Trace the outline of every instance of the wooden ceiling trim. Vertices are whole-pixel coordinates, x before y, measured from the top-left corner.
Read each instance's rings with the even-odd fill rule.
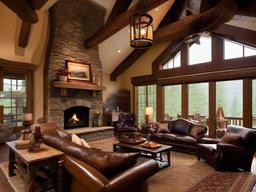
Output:
[[[27,0],[0,0],[3,4],[4,4],[16,14],[24,21],[25,21],[29,23],[34,23],[38,22],[38,17],[36,13],[32,7],[28,2]]]
[[[91,48],[96,46],[114,34],[129,24],[129,20],[132,15],[133,15],[139,10],[140,6],[141,5],[137,4],[131,8],[117,17],[115,18],[109,23],[100,29],[85,41],[85,45],[87,48]],[[147,3],[144,7],[144,9],[146,12],[158,6],[167,1],[168,0],[149,0],[145,3]]]
[[[110,76],[110,80],[112,81],[116,81],[117,77],[122,73],[129,67],[135,63],[138,58],[139,58],[146,53],[147,49],[143,51],[141,50],[136,49],[126,57],[114,70],[111,74]],[[160,28],[170,23],[178,20],[181,14],[185,4],[186,0],[178,0],[180,1],[175,1],[174,3],[169,10],[162,20],[158,27],[159,28]]]
[[[213,31],[213,34],[222,37],[220,38],[225,38],[242,43],[247,45],[256,47],[256,40],[255,35],[256,37],[256,31],[251,30],[238,27],[225,24],[223,25],[222,25],[217,29]]]
[[[124,59],[114,70],[111,74],[110,76],[110,80],[112,81],[116,81],[118,76],[128,68],[140,57],[148,50],[146,49],[137,49],[136,51],[136,49]]]
[[[107,24],[108,24],[115,18],[120,15],[128,9],[132,1],[133,0],[116,0],[116,1],[107,20],[106,23]]]
[[[48,0],[33,0],[32,3],[33,8],[36,9],[40,9],[46,4]]]
[[[228,21],[233,17],[237,10],[237,5],[235,1],[236,0],[221,0],[215,7],[205,12],[198,15],[192,15],[184,18],[174,23],[172,23],[166,26],[161,28],[154,33],[154,43],[160,43],[164,41],[174,41],[172,40],[183,38],[199,32],[213,30],[220,26],[222,24]]]
[[[29,63],[20,62],[12,61],[0,58],[0,68],[14,69],[18,69],[33,70],[37,69],[37,65]]]

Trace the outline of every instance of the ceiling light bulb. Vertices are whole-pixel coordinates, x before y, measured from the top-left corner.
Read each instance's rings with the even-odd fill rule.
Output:
[[[157,8],[154,10],[159,11],[159,8]]]
[[[118,53],[121,53],[121,50],[118,50]]]
[[[141,35],[145,35],[146,33],[145,29],[141,29]]]

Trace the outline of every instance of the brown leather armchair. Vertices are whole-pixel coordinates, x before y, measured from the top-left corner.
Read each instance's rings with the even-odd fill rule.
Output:
[[[256,149],[256,130],[249,128],[242,127],[238,126],[229,125],[222,139],[217,139],[205,138],[201,141],[204,143],[197,145],[197,153],[199,161],[201,157],[203,159],[207,162],[218,170],[232,170],[241,169],[245,171],[250,171],[252,162]]]

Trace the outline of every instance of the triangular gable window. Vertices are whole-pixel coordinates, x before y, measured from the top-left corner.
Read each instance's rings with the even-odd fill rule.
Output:
[[[181,52],[179,51],[172,59],[165,64],[163,66],[163,70],[168,69],[176,68],[181,66]]]

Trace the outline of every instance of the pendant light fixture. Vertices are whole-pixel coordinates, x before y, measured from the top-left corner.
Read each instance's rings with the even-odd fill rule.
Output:
[[[153,19],[150,15],[141,11],[138,13],[137,13],[131,18],[130,23],[130,46],[134,48],[139,49],[147,48],[151,46],[152,46],[153,38],[153,24],[152,26]]]

